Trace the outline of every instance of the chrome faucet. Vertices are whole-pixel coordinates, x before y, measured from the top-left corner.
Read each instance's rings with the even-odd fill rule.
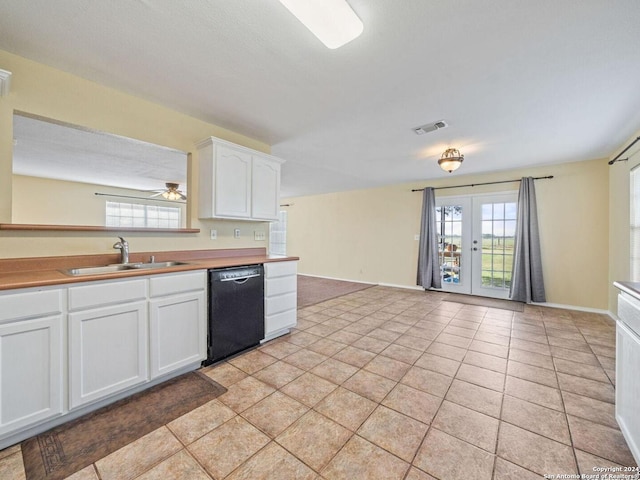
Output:
[[[129,263],[129,245],[127,241],[122,237],[118,237],[120,241],[115,243],[113,246],[114,249],[118,249],[121,250],[121,264],[125,264]]]

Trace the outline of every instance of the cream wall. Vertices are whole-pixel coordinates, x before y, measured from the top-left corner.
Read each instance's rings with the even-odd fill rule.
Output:
[[[640,164],[640,143],[623,155],[628,161],[617,162],[609,168],[609,194],[610,198],[609,211],[610,224],[609,235],[609,277],[608,294],[609,308],[611,312],[617,313],[617,296],[618,290],[612,285],[614,281],[627,281],[631,280],[630,269],[630,171]],[[625,144],[626,146],[634,139],[640,136],[640,130],[636,135]],[[620,151],[625,147],[621,146]]]
[[[144,100],[0,50],[0,68],[13,72],[9,96],[0,97],[0,223],[11,223],[12,133],[13,110],[18,110],[174,148],[193,153],[189,168],[189,216],[191,227],[201,229],[201,234],[167,234],[131,233],[126,235],[133,251],[159,251],[181,249],[228,248],[243,247],[267,247],[267,241],[254,241],[253,230],[268,232],[268,222],[199,221],[197,217],[197,204],[192,200],[198,197],[198,161],[195,143],[208,136],[216,136],[269,154],[268,145]],[[103,233],[40,232],[13,232],[0,230],[0,258],[78,254],[111,253],[115,234]],[[209,231],[212,227],[218,230],[218,241],[209,240]],[[241,228],[241,239],[233,238],[233,228]]]
[[[472,176],[456,175],[433,181],[322,195],[291,198],[285,202],[294,204],[288,209],[288,254],[302,257],[298,270],[302,273],[360,281],[415,287],[418,243],[414,238],[420,229],[421,194],[411,192],[411,188],[433,187],[514,179],[524,176],[539,176],[554,175],[554,179],[536,181],[536,188],[547,299],[549,303],[604,310],[608,309],[608,262],[609,248],[608,225],[608,165],[605,159]],[[460,195],[518,190],[518,183],[442,190],[436,195]]]
[[[152,193],[135,190],[92,184],[18,175],[14,175],[12,183],[12,222],[26,224],[100,225],[105,226],[106,201],[142,204],[166,207],[178,207],[181,211],[182,227],[186,227],[186,204],[181,202],[155,201],[149,197]],[[97,192],[108,196],[96,195]]]

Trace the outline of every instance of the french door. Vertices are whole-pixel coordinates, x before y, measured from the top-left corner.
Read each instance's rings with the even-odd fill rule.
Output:
[[[470,294],[498,298],[508,298],[512,270],[516,224],[517,202],[516,192],[499,194],[436,198],[436,208],[439,248],[439,259],[443,290],[454,293]]]

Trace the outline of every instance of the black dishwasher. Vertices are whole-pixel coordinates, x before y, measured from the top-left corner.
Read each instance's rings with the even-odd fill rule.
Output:
[[[262,264],[254,265],[208,270],[209,300],[208,325],[208,358],[203,364],[208,365],[259,344],[264,337],[264,270]]]

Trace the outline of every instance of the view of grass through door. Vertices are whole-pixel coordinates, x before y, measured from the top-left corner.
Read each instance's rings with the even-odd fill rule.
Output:
[[[513,260],[517,211],[516,203],[483,203],[481,207],[482,215],[482,230],[481,234],[482,240],[481,248],[482,256],[482,266],[481,281],[483,287],[489,287],[510,288]]]
[[[498,194],[457,197],[444,197],[436,199],[436,213],[438,233],[440,270],[442,280],[443,290],[455,293],[472,294],[506,299],[510,288],[514,253],[517,207],[515,193]]]

